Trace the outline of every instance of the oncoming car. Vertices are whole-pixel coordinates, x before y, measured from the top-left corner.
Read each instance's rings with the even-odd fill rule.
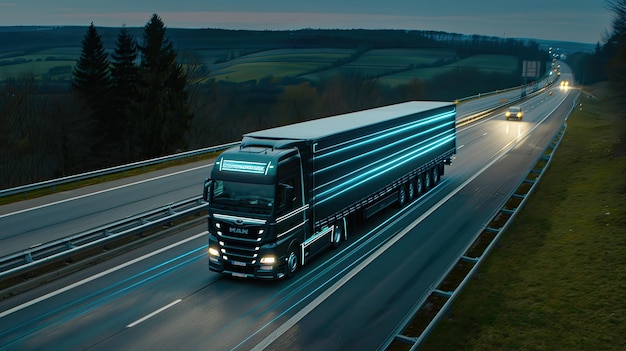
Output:
[[[523,116],[523,112],[521,106],[511,106],[505,114],[506,119],[508,120],[512,118],[516,118],[517,120],[521,120]]]

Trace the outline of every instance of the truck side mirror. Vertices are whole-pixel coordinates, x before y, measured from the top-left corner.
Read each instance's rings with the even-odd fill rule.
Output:
[[[294,187],[290,185],[285,185],[285,199],[287,204],[289,204],[293,201],[294,195]]]
[[[209,191],[211,187],[212,183],[212,179],[211,181],[208,177],[207,179],[205,179],[203,190],[203,199],[205,202],[209,202]]]
[[[279,211],[290,207],[293,200],[294,188],[293,186],[287,184],[279,183],[281,189],[280,189],[282,193],[280,197],[279,204]]]

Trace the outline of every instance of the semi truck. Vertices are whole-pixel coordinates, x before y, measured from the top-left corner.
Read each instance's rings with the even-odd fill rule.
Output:
[[[435,101],[410,101],[402,103],[293,124],[244,134],[240,144],[223,152],[217,157],[210,178],[205,179],[203,195],[208,207],[208,264],[210,270],[237,277],[264,279],[276,279],[292,276],[312,258],[330,247],[336,247],[348,238],[349,222],[372,216],[390,205],[402,206],[419,197],[437,184],[444,173],[444,164],[450,164],[456,152],[456,107],[454,103]]]

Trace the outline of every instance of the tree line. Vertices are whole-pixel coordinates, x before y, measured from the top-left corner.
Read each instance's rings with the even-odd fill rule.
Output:
[[[144,29],[142,45],[137,43],[124,26],[118,35],[116,47],[109,61],[101,39],[92,22],[82,43],[82,52],[74,70],[72,86],[84,109],[93,118],[93,152],[98,159],[104,159],[106,163],[113,163],[135,159],[153,157],[184,148],[183,138],[192,118],[188,100],[187,77],[177,59],[177,54],[165,33],[165,25],[159,16],[154,14]],[[138,65],[136,59],[141,53]]]
[[[245,132],[410,100],[451,100],[484,92],[519,85],[521,70],[512,74],[487,74],[476,69],[461,68],[429,81],[415,79],[403,85],[392,87],[381,84],[374,78],[352,73],[326,77],[315,82],[297,78],[280,79],[268,77],[259,81],[236,84],[212,81],[200,83],[207,73],[196,58],[182,55],[174,49],[161,18],[154,14],[144,28],[139,43],[124,26],[116,37],[114,50],[108,55],[98,31],[92,22],[83,38],[81,55],[74,68],[71,88],[43,87],[32,73],[23,73],[7,79],[0,92],[0,189],[193,149],[239,140]],[[474,37],[458,50],[483,53],[517,46],[521,60],[547,55],[534,46],[523,45],[509,41],[482,41]],[[425,36],[428,41],[440,40],[442,33],[431,33]],[[454,35],[441,40],[459,41],[461,37]],[[384,38],[386,34],[382,31],[373,37]]]
[[[607,8],[613,13],[613,19],[611,25],[611,31],[605,34],[604,43],[597,42],[594,53],[578,53],[568,56],[566,61],[573,71],[577,82],[588,85],[602,81],[609,81],[612,93],[615,99],[622,111],[626,111],[626,4],[626,0],[605,0]],[[626,112],[621,114],[626,119]]]

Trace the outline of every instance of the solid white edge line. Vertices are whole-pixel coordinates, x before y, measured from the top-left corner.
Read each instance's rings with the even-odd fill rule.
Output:
[[[182,301],[182,299],[177,299],[169,304],[153,312],[126,326],[127,328],[131,328],[156,315],[160,313],[173,306]]]
[[[57,290],[9,309],[0,313],[0,318],[2,318],[23,309],[75,288],[124,268],[170,249],[208,234],[208,230],[198,234],[167,246],[155,251],[122,264],[90,277]]]
[[[164,178],[175,175],[207,167],[213,165],[213,163],[201,166],[163,175],[156,177],[119,186],[102,190],[95,192],[82,195],[71,198],[45,204],[34,207],[21,210],[1,215],[0,214],[0,219],[14,215],[55,205],[75,200],[108,192],[143,183]]]
[[[500,154],[480,170],[441,200],[394,237],[376,251],[328,289],[279,327],[272,332],[250,351],[259,351],[263,350],[270,345],[320,304],[362,270],[391,246],[401,239],[411,230],[422,221],[440,207],[463,188],[494,164],[502,158],[515,146],[523,140],[529,135],[551,115],[551,112],[525,134],[516,138],[504,148],[498,151]]]

